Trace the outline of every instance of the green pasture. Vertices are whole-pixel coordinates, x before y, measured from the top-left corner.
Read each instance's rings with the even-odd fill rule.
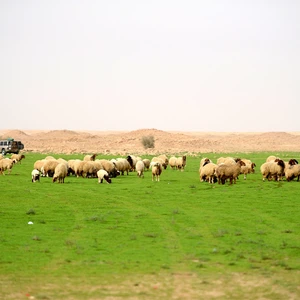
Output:
[[[52,183],[52,178],[43,178],[37,183],[31,183],[31,173],[35,160],[45,158],[45,154],[25,153],[26,159],[14,166],[10,175],[0,176],[0,299],[215,299],[300,299],[300,181],[263,182],[259,167],[269,155],[274,154],[285,160],[296,158],[300,163],[300,153],[211,153],[188,156],[185,172],[168,169],[163,171],[160,182],[152,182],[150,170],[146,172],[144,180],[133,173],[112,179],[112,184],[98,184],[97,179],[67,177],[64,184]],[[235,185],[213,185],[199,181],[199,162],[202,157],[209,157],[215,162],[219,156],[247,157],[256,163],[256,173],[248,175],[247,181],[241,176]],[[83,155],[50,154],[57,158],[62,157],[66,159],[83,158]],[[114,156],[100,155],[96,158],[113,158]]]

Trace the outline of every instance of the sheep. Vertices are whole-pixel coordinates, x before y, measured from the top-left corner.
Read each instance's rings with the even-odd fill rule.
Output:
[[[230,180],[230,184],[235,183],[236,183],[236,179],[237,179],[241,171],[241,167],[246,165],[245,164],[243,161],[239,160],[237,163],[228,165],[223,163],[219,165],[218,166],[215,171],[216,176],[218,180],[218,184],[225,184],[226,180],[228,179]]]
[[[16,162],[17,164],[19,162],[21,165],[21,160],[24,159],[25,159],[25,155],[23,154],[12,154],[11,159],[14,159]]]
[[[155,181],[160,181],[160,176],[162,172],[163,169],[161,164],[158,162],[156,162],[152,167],[152,181],[154,181],[154,177],[155,177]]]
[[[144,177],[144,171],[145,167],[143,162],[144,161],[141,160],[137,161],[135,168],[138,176],[139,177],[145,178]]]
[[[200,162],[200,164],[199,169],[200,169],[205,165],[208,163],[212,163],[212,161],[208,158],[202,158]]]
[[[42,168],[44,164],[46,161],[44,158],[43,160],[39,160],[35,161],[33,168],[39,170],[41,173],[42,169]]]
[[[211,162],[206,162],[204,165],[199,168],[200,180],[201,182],[206,181],[207,181],[210,183],[214,183],[215,181],[216,176],[215,173],[216,169],[218,166],[218,165]]]
[[[120,174],[124,175],[125,171],[127,174],[128,175],[131,170],[131,167],[128,161],[124,158],[118,158],[115,160],[115,164],[116,168],[120,173]]]
[[[52,156],[48,156],[44,159],[47,160],[57,160]]]
[[[11,173],[12,168],[15,163],[15,160],[9,158],[5,158],[0,160],[0,174],[1,174],[5,175],[4,171],[8,170],[8,174],[12,174]]]
[[[101,159],[99,160],[103,167],[103,169],[107,171],[110,177],[116,177],[120,175],[120,173],[117,169],[115,164],[112,162],[108,160],[104,159]],[[96,161],[98,161],[97,159]]]
[[[246,165],[241,167],[241,173],[239,174],[244,174],[244,180],[246,180],[247,176],[247,174],[254,173],[255,171],[256,164],[251,161],[252,160],[245,159],[241,159],[245,164]]]
[[[70,174],[77,176],[77,173],[79,165],[81,161],[80,159],[70,159],[72,160],[68,160],[68,175],[72,175]]]
[[[144,159],[141,161],[143,161],[145,168],[145,170],[149,170],[150,166],[150,162],[151,163],[149,159]]]
[[[300,173],[300,165],[298,164],[293,164],[295,165],[290,165],[290,166],[285,168],[285,175],[286,179],[288,182],[292,180],[297,177],[297,181],[299,181]]]
[[[169,164],[172,169],[177,169],[177,157],[173,156],[169,159]]]
[[[97,175],[97,170],[95,164],[91,161],[80,161],[76,166],[76,176],[78,177],[82,176],[84,178],[92,177],[96,177]]]
[[[260,169],[261,173],[263,176],[263,181],[265,181],[265,179],[271,180],[271,178],[273,178],[278,181],[280,181],[281,180],[284,173],[285,168],[285,164],[284,161],[279,159],[279,160],[272,162],[267,162],[261,165]]]
[[[186,157],[185,155],[181,157],[178,157],[176,161],[177,169],[182,170],[180,171],[184,171],[186,164]]]
[[[229,165],[235,165],[235,163],[240,159],[235,159],[231,157],[221,157],[217,159],[217,165],[224,164],[222,163]]]
[[[266,159],[266,162],[273,162],[277,159],[281,160],[280,159],[280,158],[272,155],[270,156]]]
[[[86,161],[95,161],[95,159],[97,155],[98,154],[95,154],[91,155],[85,155],[83,160]]]
[[[131,167],[131,171],[134,171],[135,169],[136,162],[138,161],[137,157],[136,157],[132,155],[128,155],[127,158],[126,158],[129,163]]]
[[[58,183],[64,183],[64,180],[67,175],[68,171],[67,167],[65,163],[58,163],[56,167],[55,166],[55,170],[52,181],[53,183],[57,181],[58,179]]]
[[[156,163],[154,162],[159,162],[165,170],[167,168],[167,164],[165,163],[165,159],[157,157],[153,157],[151,160],[150,166],[154,165]]]
[[[108,172],[102,169],[101,171],[100,169],[97,173],[98,181],[98,183],[103,183],[103,179],[105,179],[108,184],[110,184],[112,182],[109,176]]]
[[[40,181],[40,171],[36,169],[35,169],[31,172],[32,182]]]
[[[168,157],[164,154],[162,154],[157,157],[163,159],[164,163],[164,169],[166,169],[169,163]]]
[[[60,163],[56,160],[49,159],[45,161],[41,169],[42,175],[48,177],[53,177],[54,172],[55,174],[55,170],[56,166]]]

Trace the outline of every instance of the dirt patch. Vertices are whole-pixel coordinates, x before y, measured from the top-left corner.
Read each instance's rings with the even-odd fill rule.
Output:
[[[295,132],[291,133],[285,132],[243,133],[181,132],[170,132],[154,129],[140,129],[135,131],[125,132],[112,132],[90,131],[89,132],[65,130],[40,131],[16,130],[0,130],[0,138],[11,137],[24,143],[26,152],[57,153],[71,154],[72,153],[106,153],[122,155],[129,154],[147,154],[154,155],[160,153],[174,154],[179,153],[186,153],[191,154],[195,153],[222,152],[255,152],[266,151],[277,152],[284,151],[297,152],[300,148],[300,132]],[[146,136],[153,136],[155,140],[155,148],[145,150],[141,142],[142,138]]]

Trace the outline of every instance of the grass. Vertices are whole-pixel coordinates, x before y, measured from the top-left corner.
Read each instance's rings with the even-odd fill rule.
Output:
[[[40,183],[31,183],[30,175],[34,161],[47,155],[28,153],[20,165],[14,166],[11,175],[0,176],[1,197],[0,212],[0,249],[0,299],[21,299],[32,295],[37,299],[150,299],[154,298],[173,299],[225,298],[236,299],[264,298],[269,299],[296,299],[299,295],[299,262],[300,244],[299,235],[300,221],[299,198],[300,183],[296,181],[288,182],[263,182],[258,168],[270,153],[208,153],[187,158],[187,166],[184,172],[167,169],[162,174],[160,182],[152,182],[150,172],[146,172],[144,179],[138,178],[135,173],[114,178],[112,184],[98,184],[97,179],[67,177],[64,184],[52,183],[51,178],[42,178]],[[200,159],[206,155],[214,161],[221,156],[247,157],[257,163],[256,173],[249,175],[245,181],[242,175],[235,186],[200,183],[198,170]],[[299,159],[299,153],[275,153],[284,159],[293,158]],[[67,159],[83,157],[79,155],[52,155]]]

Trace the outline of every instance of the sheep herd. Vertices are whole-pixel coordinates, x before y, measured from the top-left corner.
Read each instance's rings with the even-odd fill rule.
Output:
[[[129,174],[129,172],[135,172],[139,178],[144,178],[144,172],[151,169],[152,181],[160,181],[160,177],[163,171],[169,166],[171,169],[184,171],[187,159],[186,155],[178,157],[172,156],[169,158],[164,154],[152,158],[151,160],[132,155],[128,155],[126,158],[104,159],[96,159],[96,154],[83,156],[83,159],[74,159],[66,160],[62,158],[55,159],[54,157],[48,156],[43,159],[35,161],[31,175],[32,182],[40,181],[40,177],[52,177],[52,182],[64,183],[66,176],[72,176],[88,178],[97,178],[99,183],[107,182],[111,183],[112,179],[120,175]],[[223,184],[227,181],[231,184],[236,182],[237,179],[241,174],[245,180],[248,174],[254,173],[256,164],[249,159],[226,157],[220,157],[214,164],[210,158],[202,158],[200,162],[199,171],[200,182],[216,183]],[[285,161],[275,156],[269,156],[260,168],[263,181],[268,180],[273,180],[280,181],[285,177],[288,182],[296,178],[299,182],[300,172],[300,166],[295,158]],[[14,154],[9,158],[0,157],[0,174],[5,175],[4,171],[10,174],[13,166],[17,163],[21,164],[21,160],[25,158],[25,154]]]

